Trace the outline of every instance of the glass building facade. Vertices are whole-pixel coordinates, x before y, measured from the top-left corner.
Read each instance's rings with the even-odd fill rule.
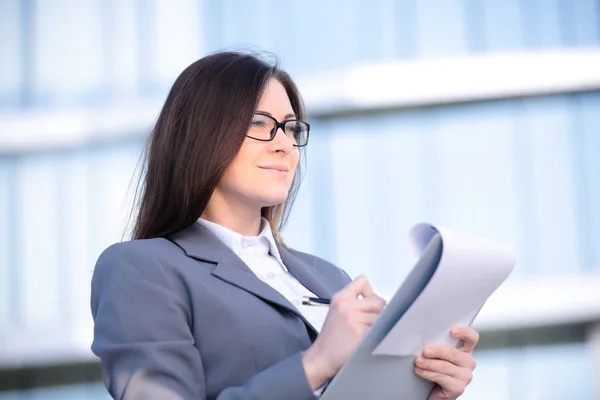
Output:
[[[95,260],[104,248],[122,238],[131,202],[133,173],[145,138],[174,79],[189,63],[215,50],[271,50],[306,92],[311,124],[311,141],[306,151],[307,175],[283,237],[291,247],[317,254],[344,268],[350,275],[367,274],[376,289],[388,296],[397,288],[415,260],[405,244],[408,229],[417,222],[427,221],[509,242],[517,248],[519,262],[507,285],[518,288],[520,304],[502,314],[501,307],[485,314],[475,379],[464,395],[465,399],[555,400],[600,398],[597,327],[600,308],[593,297],[566,289],[549,294],[540,289],[546,281],[558,285],[600,281],[600,80],[584,74],[570,57],[595,62],[600,56],[600,0],[368,0],[323,1],[229,0],[0,0],[0,378],[0,399],[104,399],[109,396],[93,371],[77,381],[49,371],[62,366],[100,368],[90,351],[91,319],[89,308],[89,284]],[[409,65],[428,65],[441,72],[447,59],[470,70],[470,60],[482,60],[501,72],[505,60],[517,68],[502,79],[551,74],[571,84],[533,87],[526,93],[478,93],[478,81],[493,82],[499,76],[452,73],[459,89],[472,87],[470,98],[410,98],[401,103],[385,89]],[[337,86],[339,97],[327,100],[313,87],[316,80],[348,76],[366,67],[365,85],[373,89],[370,104],[343,100],[353,87]],[[531,303],[548,312],[533,323],[519,318],[519,311]],[[438,79],[426,70],[416,93],[435,92]],[[562,295],[575,306],[561,310],[542,307]],[[522,63],[550,53],[557,55],[558,64]]]

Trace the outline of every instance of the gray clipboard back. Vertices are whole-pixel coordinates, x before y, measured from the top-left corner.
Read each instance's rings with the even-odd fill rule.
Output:
[[[417,376],[413,371],[415,356],[403,357],[371,354],[374,349],[413,303],[429,282],[438,267],[442,255],[443,245],[440,235],[436,233],[412,270],[402,284],[348,360],[330,383],[320,399],[325,400],[355,400],[366,399],[389,400],[426,400],[435,384]]]

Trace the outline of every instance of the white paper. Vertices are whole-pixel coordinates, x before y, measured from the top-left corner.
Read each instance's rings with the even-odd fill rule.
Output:
[[[471,236],[440,227],[435,227],[429,224],[418,224],[410,232],[410,242],[419,257],[437,232],[441,236],[443,247],[441,258],[438,266],[426,287],[373,351],[373,355],[415,356],[421,353],[425,346],[433,344],[456,346],[457,340],[448,336],[451,328],[458,325],[470,325],[487,299],[509,275],[516,262],[515,252],[510,248],[499,243],[479,237]]]

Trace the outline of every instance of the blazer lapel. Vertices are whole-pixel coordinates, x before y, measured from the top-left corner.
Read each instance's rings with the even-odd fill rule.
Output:
[[[329,298],[333,295],[332,291],[326,288],[319,279],[307,265],[283,247],[278,245],[278,248],[283,262],[286,267],[299,282],[318,297],[323,298]]]
[[[216,277],[256,296],[267,302],[285,309],[296,315],[304,321],[306,325],[312,327],[299,311],[282,295],[276,290],[258,278],[250,269],[235,253],[204,227],[196,223],[188,228],[171,236],[169,239],[175,243],[184,250],[187,256],[216,265],[210,273]],[[310,275],[307,281],[311,281]],[[297,269],[295,266],[291,268]]]

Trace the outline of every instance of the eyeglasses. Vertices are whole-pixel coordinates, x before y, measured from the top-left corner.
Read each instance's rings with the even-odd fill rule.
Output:
[[[253,139],[261,141],[270,141],[274,139],[279,128],[281,128],[287,137],[293,141],[293,145],[297,147],[302,147],[307,145],[308,141],[310,126],[309,124],[301,120],[292,119],[279,122],[274,118],[268,115],[261,113],[255,113],[248,131],[247,136]]]

